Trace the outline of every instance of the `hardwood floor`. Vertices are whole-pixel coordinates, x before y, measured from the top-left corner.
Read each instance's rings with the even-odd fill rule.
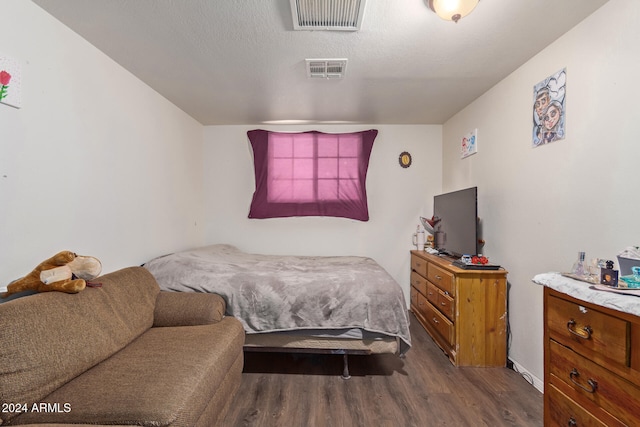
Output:
[[[352,379],[341,380],[342,356],[271,353],[245,353],[245,365],[241,386],[221,426],[328,426],[543,426],[543,395],[517,373],[505,368],[455,368],[411,314],[412,348],[403,360],[394,355],[348,356]]]

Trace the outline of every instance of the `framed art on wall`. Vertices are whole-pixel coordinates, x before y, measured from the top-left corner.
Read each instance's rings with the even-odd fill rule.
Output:
[[[461,141],[461,158],[465,158],[476,153],[477,153],[477,129],[475,129],[463,137]]]
[[[533,89],[534,94],[533,105],[533,147],[535,147],[556,141],[561,140],[565,138],[565,122],[566,82],[566,67],[535,85]]]
[[[22,76],[20,63],[14,59],[0,54],[0,103],[19,108],[21,107],[21,84]]]

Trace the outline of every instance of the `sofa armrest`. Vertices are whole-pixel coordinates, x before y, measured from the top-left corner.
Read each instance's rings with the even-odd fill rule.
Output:
[[[226,306],[225,300],[220,296],[216,294],[204,293],[189,293],[161,291],[157,297],[154,315],[153,327],[182,326],[190,326],[217,323],[224,317]]]

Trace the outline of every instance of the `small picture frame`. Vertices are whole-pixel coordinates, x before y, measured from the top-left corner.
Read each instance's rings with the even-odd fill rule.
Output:
[[[410,153],[406,151],[403,151],[399,156],[399,163],[402,168],[406,168],[410,167],[412,162],[412,158]]]

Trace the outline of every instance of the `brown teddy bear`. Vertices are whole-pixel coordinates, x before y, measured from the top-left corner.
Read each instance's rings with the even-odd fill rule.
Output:
[[[102,267],[100,261],[96,258],[88,256],[78,256],[74,253],[69,251],[62,251],[41,263],[30,273],[26,276],[10,283],[7,287],[7,291],[0,297],[5,298],[16,293],[28,290],[32,290],[37,292],[58,291],[68,293],[77,293],[83,290],[86,286],[88,280],[92,280],[100,274]]]

